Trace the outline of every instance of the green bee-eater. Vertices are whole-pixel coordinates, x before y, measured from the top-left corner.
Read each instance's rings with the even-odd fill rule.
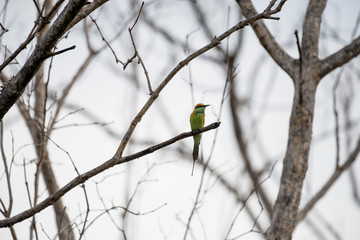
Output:
[[[193,111],[190,116],[190,121],[191,129],[194,130],[205,127],[204,126],[205,118],[205,108],[211,105],[207,105],[200,103],[196,105]],[[202,135],[203,134],[193,135],[194,141],[193,153],[193,157],[192,176],[193,174],[193,173],[195,162],[198,159],[199,147]]]

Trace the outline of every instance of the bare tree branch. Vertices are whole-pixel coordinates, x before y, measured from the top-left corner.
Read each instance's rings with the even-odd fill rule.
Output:
[[[63,53],[67,51],[75,49],[77,47],[74,45],[72,46],[67,48],[54,52],[49,53],[47,57],[46,55],[46,58],[54,57],[55,56]]]
[[[137,23],[143,8],[144,4],[144,2],[142,2],[141,6],[138,13],[137,17],[132,26],[128,28],[128,29],[133,47],[134,49],[134,56],[137,56],[138,60],[138,63],[140,63],[142,67],[147,80],[147,83],[150,96],[153,92],[151,85],[151,82],[149,77],[148,72],[145,66],[145,64],[140,55],[136,47],[136,46],[132,32],[136,24]],[[129,61],[124,64],[123,65],[123,69],[125,69],[127,65],[130,61]]]
[[[95,19],[94,19],[90,16],[91,21],[94,23],[102,39],[106,44],[111,51],[115,58],[117,64],[119,62],[123,65],[125,64],[120,60],[118,58],[115,52],[108,41],[107,41],[102,32]]]
[[[2,120],[0,123],[0,146],[1,154],[3,161],[5,171],[5,175],[7,184],[8,196],[9,200],[8,201],[8,207],[6,207],[4,202],[3,202],[1,198],[0,197],[0,201],[2,208],[1,210],[0,208],[0,213],[5,217],[7,218],[11,216],[12,209],[13,203],[13,196],[11,182],[11,174],[8,167],[7,156],[6,158],[4,147],[4,136],[3,132],[4,128]],[[13,226],[12,225],[9,229],[12,236],[14,240],[17,240],[17,235]]]
[[[45,36],[37,46],[29,58],[21,69],[3,90],[0,97],[0,119],[2,119],[7,112],[13,105],[23,92],[25,88],[37,71],[42,63],[49,54],[58,41],[65,32],[67,27],[81,9],[85,2],[85,0],[71,0],[66,6],[57,19],[47,32]]]
[[[135,159],[139,158],[163,148],[172,144],[182,139],[205,132],[219,127],[221,122],[215,122],[203,128],[188,132],[183,133],[176,136],[170,139],[159,144],[155,145],[133,154],[129,155],[125,157],[120,157],[116,155],[109,160],[95,168],[76,177],[71,181],[63,187],[48,197],[42,202],[27,210],[12,217],[8,218],[4,220],[0,220],[0,228],[7,227],[11,226],[18,222],[20,222],[32,216],[58,201],[61,197],[75,187],[85,182],[90,178],[110,168],[123,163],[131,161]]]
[[[331,55],[320,61],[320,65],[319,76],[321,78],[330,72],[339,67],[340,67],[348,62],[360,54],[360,36],[355,39],[348,45],[336,52]]]

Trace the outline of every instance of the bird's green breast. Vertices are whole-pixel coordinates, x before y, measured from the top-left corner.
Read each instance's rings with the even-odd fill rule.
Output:
[[[193,130],[201,128],[204,126],[204,120],[205,116],[204,115],[206,114],[202,113],[197,113],[195,110],[191,115],[190,119],[191,129]]]
[[[203,127],[204,125],[205,114],[203,113],[199,113],[195,111],[191,114],[190,121],[192,131]],[[200,134],[193,136],[194,140],[194,145],[197,146],[200,144],[201,139],[202,135]]]

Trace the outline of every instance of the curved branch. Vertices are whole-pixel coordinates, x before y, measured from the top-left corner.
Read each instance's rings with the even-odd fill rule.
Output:
[[[337,68],[340,67],[348,62],[360,54],[360,36],[359,36],[355,39],[348,45],[324,59],[320,61],[320,65],[319,76],[320,79],[327,74]]]
[[[273,59],[289,76],[293,78],[294,72],[295,59],[289,56],[285,50],[276,42],[273,36],[268,29],[262,20],[260,20],[251,24],[251,25],[261,44]],[[257,13],[251,1],[249,0],[236,0],[241,9],[243,15],[248,18],[257,14]],[[283,0],[278,4],[284,4],[285,0]]]
[[[125,157],[117,157],[116,155],[109,160],[105,162],[97,167],[76,177],[71,181],[56,192],[48,197],[43,201],[35,206],[16,215],[10,218],[4,220],[0,220],[0,228],[9,227],[15,224],[33,216],[44,209],[53,204],[68,192],[77,186],[84,183],[90,178],[110,168],[123,163],[128,162],[133,160],[144,156],[160,149],[170,145],[182,139],[205,132],[219,127],[221,123],[219,122],[215,122],[203,128],[188,132],[182,133],[170,139],[159,144],[155,145],[133,154],[129,155]]]

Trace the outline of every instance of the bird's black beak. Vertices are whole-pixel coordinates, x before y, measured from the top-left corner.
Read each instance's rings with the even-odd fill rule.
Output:
[[[209,106],[211,105],[207,104],[205,105],[203,106],[205,107]]]

